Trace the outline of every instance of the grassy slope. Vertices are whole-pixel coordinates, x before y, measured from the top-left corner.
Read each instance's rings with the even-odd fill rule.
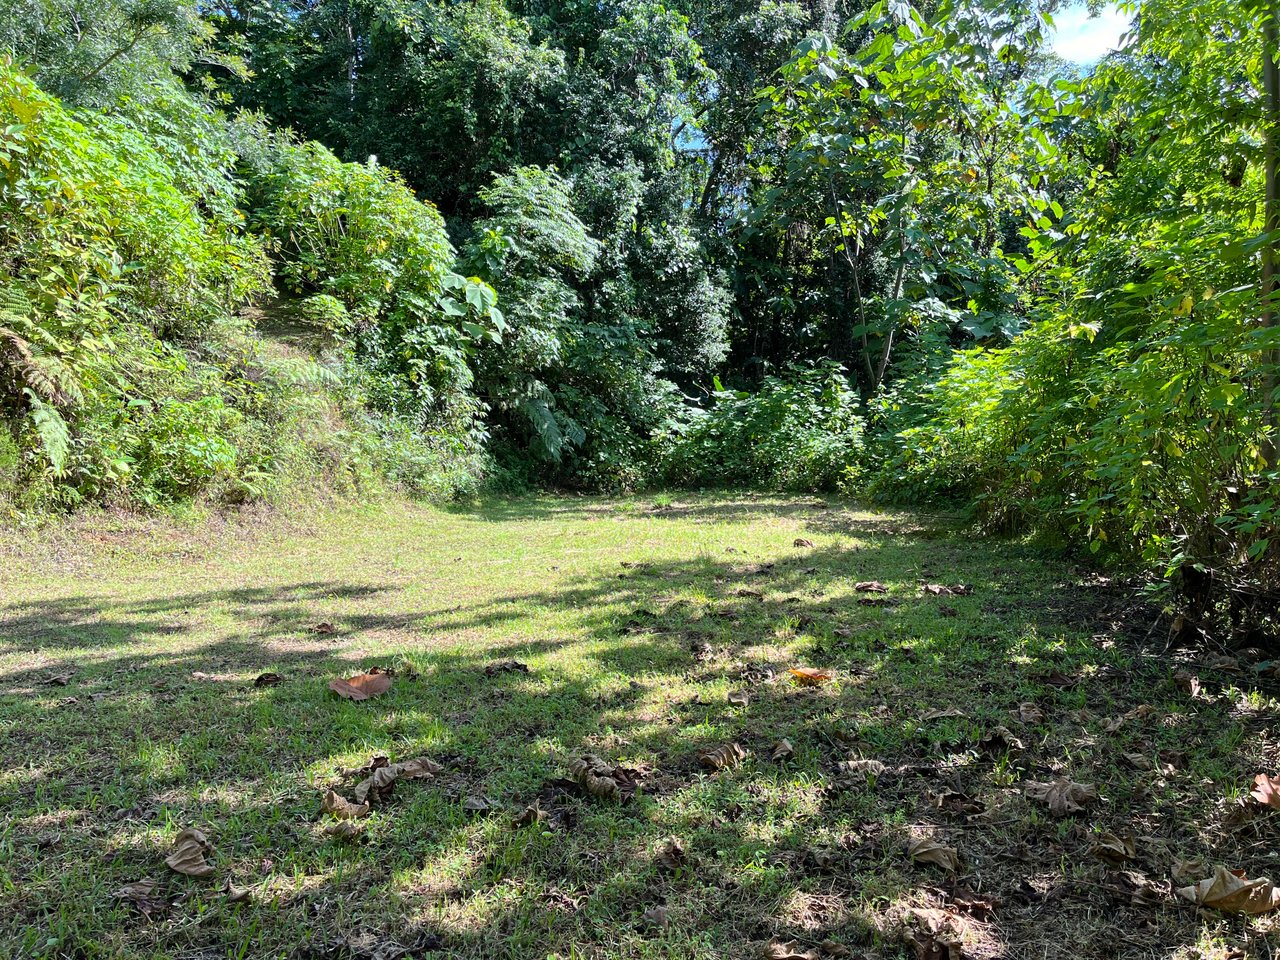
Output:
[[[720,497],[669,505],[545,499],[445,511],[402,505],[326,513],[286,531],[270,523],[188,531],[87,522],[27,544],[15,532],[0,542],[0,814],[0,955],[85,957],[395,957],[392,940],[426,957],[755,957],[770,938],[842,942],[860,956],[909,956],[899,936],[910,907],[954,903],[958,884],[903,855],[909,838],[932,833],[961,851],[965,887],[999,905],[967,912],[968,955],[1022,957],[1223,956],[1216,943],[1266,957],[1259,934],[1275,923],[1202,917],[1167,895],[1173,862],[1200,859],[1278,876],[1275,818],[1237,825],[1230,816],[1255,771],[1275,768],[1274,701],[1234,688],[1244,677],[1201,669],[1205,689],[1193,700],[1170,679],[1172,667],[1105,622],[1125,597],[1025,548],[974,541],[923,518],[873,516],[819,503]],[[359,769],[381,752],[395,761],[428,754],[447,767],[436,780],[402,783],[354,842],[324,837],[318,798],[331,785],[350,794]],[[646,772],[641,797],[627,806],[548,793],[552,822],[514,830],[511,818],[585,749]],[[1103,799],[1081,817],[1055,819],[1021,796],[1021,783],[1062,773],[1099,786]],[[216,847],[217,878],[188,880],[162,864],[175,833],[200,825]],[[366,703],[341,702],[325,689],[331,677],[376,664],[400,668],[390,694]],[[111,897],[123,883],[156,878],[173,906],[150,923]],[[1123,874],[1088,855],[1093,833],[1104,828],[1138,835],[1138,857]],[[736,740],[752,752],[739,770],[701,773],[698,752]],[[838,760],[878,758],[892,770],[866,784],[836,773]],[[984,753],[976,744],[997,724],[1010,727],[1027,751]],[[934,807],[929,795],[950,788],[981,800],[983,815]],[[784,678],[797,663],[834,670],[835,682],[805,690]],[[681,837],[689,862],[673,875],[654,862],[665,837]],[[891,606],[861,606],[853,583],[871,578],[889,585]],[[921,596],[924,581],[974,584],[971,597]],[[249,902],[229,903],[218,891],[224,878],[253,888]],[[1109,732],[1106,723],[1143,702],[1159,710]],[[484,665],[513,656],[530,671],[486,677]],[[796,746],[793,760],[771,762],[770,745],[784,736]],[[641,916],[665,906],[667,933],[647,931]],[[276,688],[254,689],[252,678],[270,669],[288,678]],[[1016,708],[1034,700],[1046,720],[1022,723]],[[1079,683],[1066,690],[1045,681],[1054,667]],[[496,808],[469,815],[463,801],[483,796]],[[956,707],[965,715],[924,719],[931,710]],[[41,681],[74,667],[68,686]],[[747,707],[726,700],[738,688],[750,693]]]

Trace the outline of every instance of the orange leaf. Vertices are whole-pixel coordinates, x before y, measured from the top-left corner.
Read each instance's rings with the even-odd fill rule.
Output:
[[[386,692],[391,684],[391,676],[384,672],[375,673],[370,672],[356,675],[349,678],[333,680],[329,685],[329,689],[341,697],[357,701],[362,701]]]
[[[803,686],[818,686],[832,679],[830,674],[814,668],[806,667],[799,667],[788,670],[790,674],[795,678],[797,683]]]
[[[1280,781],[1272,778],[1265,774],[1258,774],[1254,780],[1254,788],[1250,795],[1255,801],[1280,810]]]

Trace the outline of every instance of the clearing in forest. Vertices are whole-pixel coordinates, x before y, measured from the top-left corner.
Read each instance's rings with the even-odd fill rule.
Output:
[[[836,503],[723,496],[659,502],[545,498],[445,509],[405,504],[326,510],[306,524],[242,520],[194,529],[97,517],[0,545],[0,814],[0,956],[133,958],[662,957],[1264,957],[1277,921],[1201,911],[1174,893],[1224,867],[1277,878],[1276,813],[1247,798],[1257,771],[1274,768],[1275,679],[1217,651],[1178,661],[1128,590],[1021,545],[985,542],[939,517],[870,514]],[[341,698],[330,682],[382,669],[367,700]]]

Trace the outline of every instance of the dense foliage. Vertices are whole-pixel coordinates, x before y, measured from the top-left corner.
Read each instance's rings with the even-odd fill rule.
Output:
[[[769,0],[364,2],[114,0],[44,4],[0,1],[0,416],[0,477],[14,503],[168,503],[275,496],[304,482],[343,489],[387,482],[448,497],[481,481],[619,490],[653,484],[750,486],[968,505],[992,529],[1049,533],[1118,564],[1160,572],[1189,599],[1187,629],[1208,628],[1218,613],[1265,625],[1276,588],[1274,238],[1279,214],[1280,105],[1265,93],[1276,53],[1269,7],[1225,0],[1129,0],[1133,29],[1122,48],[1084,71],[1047,52],[1054,3],[845,2],[813,6]]]

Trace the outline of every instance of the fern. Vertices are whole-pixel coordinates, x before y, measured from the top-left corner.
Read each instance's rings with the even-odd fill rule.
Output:
[[[39,449],[48,461],[53,475],[59,479],[66,477],[66,466],[71,446],[71,439],[69,427],[57,408],[43,401],[30,390],[26,391],[30,406],[27,423]]]
[[[81,403],[83,398],[77,369],[61,355],[66,352],[65,345],[51,332],[32,319],[33,308],[21,290],[13,287],[0,287],[0,370],[7,366],[14,373],[18,391],[28,391],[45,401],[63,406]]]

